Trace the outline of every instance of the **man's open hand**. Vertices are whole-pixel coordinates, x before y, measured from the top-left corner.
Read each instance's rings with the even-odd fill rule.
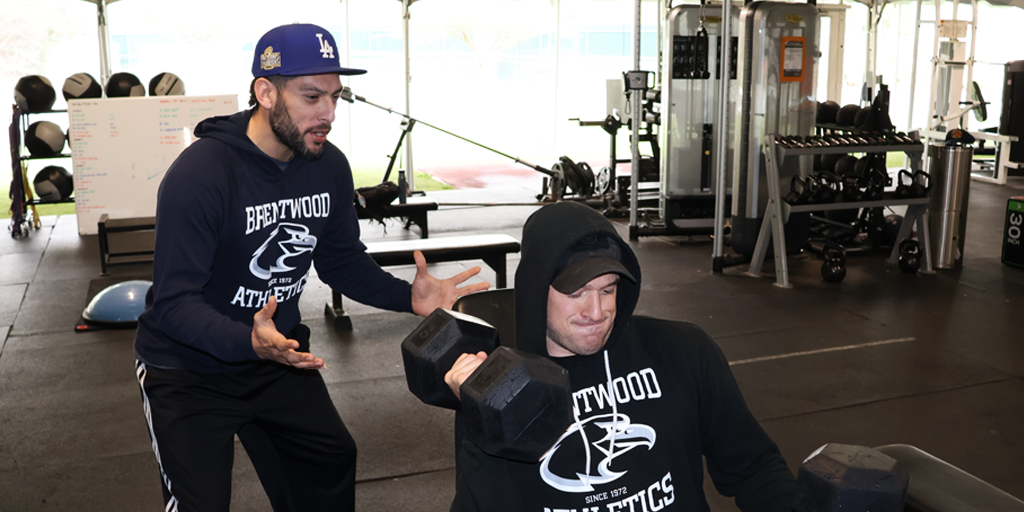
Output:
[[[425,317],[438,308],[451,309],[456,299],[467,294],[488,289],[489,283],[476,283],[459,288],[458,285],[481,272],[479,265],[447,279],[441,280],[430,275],[427,270],[425,256],[419,251],[414,251],[414,258],[417,268],[417,273],[412,285],[412,304],[413,310],[417,315]]]
[[[275,298],[272,294],[266,305],[254,315],[254,322],[252,334],[252,341],[253,349],[260,358],[303,369],[321,369],[325,367],[323,359],[315,357],[312,353],[299,352],[295,350],[300,346],[298,341],[287,338],[276,329],[273,318],[277,306]]]

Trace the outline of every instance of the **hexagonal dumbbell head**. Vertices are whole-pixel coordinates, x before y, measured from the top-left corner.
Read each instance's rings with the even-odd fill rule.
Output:
[[[573,421],[570,385],[568,371],[544,357],[499,346],[487,359],[461,386],[462,409],[466,422],[467,438],[488,454],[521,461],[537,462],[565,431]]]
[[[408,386],[411,392],[426,404],[455,409],[459,409],[461,403],[444,381],[444,376],[451,368],[457,358],[464,353],[491,352],[498,344],[498,332],[494,327],[478,318],[454,311],[438,308],[427,317],[406,337],[401,346]]]
[[[810,455],[804,462],[798,472],[794,509],[798,512],[898,512],[903,510],[909,479],[907,471],[893,458],[870,448],[830,443],[823,446]]]

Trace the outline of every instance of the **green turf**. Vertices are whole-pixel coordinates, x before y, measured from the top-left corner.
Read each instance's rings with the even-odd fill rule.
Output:
[[[371,186],[380,183],[383,177],[383,170],[374,169],[353,169],[353,176],[355,187]],[[75,203],[60,203],[58,204],[37,205],[36,210],[39,216],[75,214]],[[425,191],[451,190],[453,187],[437,181],[425,173],[416,172],[416,183],[417,189]],[[10,207],[12,202],[9,196],[10,178],[7,174],[0,183],[0,219],[7,219],[11,217]],[[397,182],[397,176],[393,175],[390,181]]]

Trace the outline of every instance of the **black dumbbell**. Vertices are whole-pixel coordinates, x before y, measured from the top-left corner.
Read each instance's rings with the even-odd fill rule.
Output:
[[[402,351],[408,385],[411,392],[426,404],[461,410],[465,419],[467,438],[488,454],[516,460],[535,462],[552,446],[572,422],[571,388],[567,371],[545,357],[497,346],[498,337],[496,329],[480,319],[461,313],[439,308],[422,321],[402,342]],[[462,353],[489,352],[488,357],[460,386],[461,402],[444,381],[444,376]]]
[[[867,447],[830,443],[821,447],[805,460],[798,471],[796,481],[796,491],[793,509],[798,512],[903,512],[910,480],[908,471],[895,459],[883,453]]]

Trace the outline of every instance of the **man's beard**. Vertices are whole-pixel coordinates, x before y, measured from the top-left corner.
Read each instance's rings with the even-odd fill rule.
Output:
[[[309,148],[304,141],[304,134],[300,132],[295,124],[292,120],[283,102],[279,101],[272,109],[270,117],[270,126],[277,139],[295,154],[308,161],[314,161],[319,159],[323,155],[324,147]],[[316,128],[322,128],[326,131],[330,126]]]

